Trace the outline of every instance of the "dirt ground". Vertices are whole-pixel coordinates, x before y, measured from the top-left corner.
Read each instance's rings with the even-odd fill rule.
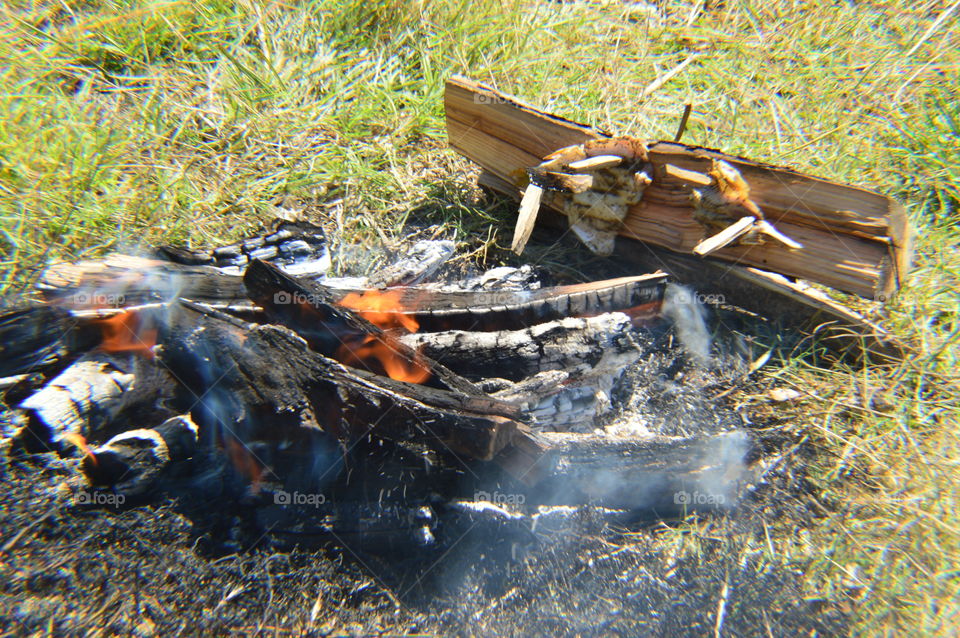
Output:
[[[191,495],[166,495],[150,503],[98,508],[79,506],[68,489],[77,459],[62,459],[53,454],[24,456],[4,450],[0,483],[0,554],[0,628],[12,635],[110,635],[133,636],[214,635],[313,636],[340,635],[778,635],[837,635],[846,633],[849,606],[804,590],[796,561],[765,549],[765,535],[773,520],[802,527],[813,522],[822,506],[811,494],[797,462],[782,465],[735,513],[704,516],[692,525],[639,519],[625,528],[606,525],[596,509],[582,507],[575,526],[561,533],[532,532],[493,525],[441,520],[434,546],[372,547],[361,539],[341,536],[301,549],[265,531],[247,494],[227,481]],[[768,435],[760,446],[780,450],[789,442]]]

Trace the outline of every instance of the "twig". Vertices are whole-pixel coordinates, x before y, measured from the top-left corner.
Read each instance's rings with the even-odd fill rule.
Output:
[[[674,142],[679,142],[684,134],[688,121],[690,115],[692,111],[692,103],[686,103],[678,128],[677,132],[674,138]]]
[[[698,54],[692,54],[669,71],[660,76],[646,87],[641,93],[640,98],[643,99],[659,89],[667,82],[676,76],[694,60],[698,57]]]
[[[720,597],[717,608],[717,616],[714,631],[714,638],[720,638],[722,626],[725,616],[726,605],[727,605],[729,594],[729,584],[726,577],[723,586],[721,590]]]
[[[754,229],[754,225],[756,218],[752,216],[745,216],[721,231],[699,242],[691,251],[702,257],[703,257],[732,243],[744,235],[750,232]]]

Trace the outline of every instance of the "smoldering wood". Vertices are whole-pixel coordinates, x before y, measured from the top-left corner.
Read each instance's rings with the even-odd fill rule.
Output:
[[[92,343],[75,343],[73,329],[77,323],[65,309],[45,305],[20,308],[0,314],[0,377],[8,377],[42,371],[55,364],[77,347],[92,346]]]
[[[423,440],[443,445],[474,458],[489,459],[511,442],[519,412],[514,406],[478,393],[472,395],[398,381],[344,366],[310,349],[303,339],[284,327],[249,325],[247,329],[186,309],[161,340],[160,357],[185,387],[181,400],[186,407],[201,398],[192,416],[207,432],[223,431],[239,440],[292,441],[308,444],[315,433],[324,432],[340,440],[372,435],[395,440]]]
[[[727,162],[738,170],[750,185],[752,199],[781,232],[806,247],[797,254],[775,241],[758,246],[729,246],[713,253],[712,257],[810,280],[870,298],[892,294],[909,271],[913,240],[903,208],[897,202],[878,193],[731,156],[712,150],[669,142],[647,144],[647,156],[656,168],[669,164],[680,169],[704,174],[715,159]],[[556,150],[608,136],[608,134],[544,112],[467,78],[453,78],[447,82],[445,98],[449,144],[494,175],[518,197],[526,185],[526,169],[539,165],[543,158]],[[689,188],[655,169],[653,183],[646,188],[641,202],[631,207],[618,232],[625,236],[686,254],[704,238],[704,229],[694,220]]]
[[[510,385],[491,393],[494,397],[514,403],[521,409],[525,420],[536,431],[593,431],[597,417],[610,407],[609,393],[619,372],[601,371],[580,375],[558,370],[539,372],[517,383],[501,380]]]
[[[437,332],[449,330],[482,331],[520,330],[535,325],[567,318],[591,316],[612,312],[627,312],[638,323],[655,321],[659,315],[667,278],[664,273],[654,272],[649,274],[532,290],[514,291],[505,290],[458,292],[436,291],[411,288],[404,290],[399,298],[402,307],[401,314],[411,317],[419,324],[421,332]]]
[[[109,430],[124,413],[154,416],[166,414],[161,402],[171,394],[173,382],[166,370],[157,366],[155,362],[138,355],[93,351],[79,358],[16,407],[26,415],[28,424],[17,437],[27,449],[59,448],[67,435],[78,435],[89,440]]]
[[[525,329],[490,332],[462,331],[422,332],[405,335],[400,338],[402,342],[434,359],[442,359],[450,369],[473,380],[496,377],[519,381],[543,371],[563,370],[575,376],[586,374],[607,374],[621,370],[639,357],[639,349],[630,335],[631,321],[627,315],[620,313],[609,313],[593,317],[572,317],[538,324]]]
[[[409,366],[426,369],[448,388],[468,395],[479,396],[479,392],[473,384],[435,361],[423,356],[402,343],[398,339],[351,310],[339,305],[330,290],[319,284],[290,276],[268,263],[254,259],[244,273],[244,283],[250,298],[261,306],[272,321],[292,328],[318,352],[331,357],[345,345],[348,349],[368,337],[381,341]]]
[[[518,290],[443,291],[419,287],[405,287],[400,291],[401,313],[417,321],[423,331],[460,330],[497,330],[516,329],[565,317],[593,315],[608,312],[630,310],[639,320],[656,318],[666,276],[660,272],[647,275],[522,291]],[[261,307],[250,305],[238,276],[226,275],[214,269],[191,267],[112,254],[102,261],[55,265],[47,271],[44,286],[49,299],[55,303],[65,303],[85,285],[94,290],[124,290],[125,305],[143,304],[145,299],[158,296],[145,273],[156,267],[178,283],[176,296],[199,300],[252,320]],[[109,316],[114,308],[84,308],[66,303],[75,317]],[[330,304],[350,293],[364,294],[371,289],[323,287]]]
[[[118,434],[94,449],[81,460],[80,468],[93,487],[111,487],[113,491],[128,497],[142,496],[154,490],[164,475],[174,466],[191,458],[196,451],[198,438],[198,429],[188,415],[181,415],[169,419],[154,428],[135,429]]]
[[[46,270],[38,286],[47,301],[70,308],[88,308],[94,300],[97,306],[122,306],[169,301],[181,296],[207,301],[235,301],[246,300],[240,274],[229,274],[211,266],[190,266],[161,260],[122,254],[111,254],[101,259],[55,264]]]

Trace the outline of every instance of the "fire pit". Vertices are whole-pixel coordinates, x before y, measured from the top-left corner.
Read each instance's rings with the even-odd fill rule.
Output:
[[[643,382],[636,370],[664,352],[679,312],[697,307],[693,297],[660,273],[557,286],[542,286],[529,268],[500,268],[472,278],[440,278],[436,273],[452,253],[450,242],[418,242],[372,282],[324,277],[330,260],[320,227],[281,221],[272,233],[205,254],[160,250],[163,259],[122,256],[53,267],[41,285],[48,303],[6,315],[2,324],[7,395],[22,396],[11,415],[13,451],[29,455],[48,452],[75,458],[79,472],[67,481],[77,505],[96,507],[130,507],[188,490],[222,489],[223,482],[255,511],[256,525],[275,542],[288,545],[323,544],[350,536],[367,549],[444,546],[457,521],[485,519],[512,532],[573,524],[579,506],[592,505],[611,522],[732,507],[753,476],[746,465],[751,439],[730,423],[710,431],[659,433],[627,405]],[[703,331],[695,312],[681,320]]]

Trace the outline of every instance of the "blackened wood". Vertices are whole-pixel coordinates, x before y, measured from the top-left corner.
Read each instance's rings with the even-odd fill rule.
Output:
[[[181,296],[208,301],[233,301],[246,299],[240,277],[210,266],[191,266],[155,259],[113,253],[100,260],[56,264],[48,268],[38,286],[47,300],[69,307],[118,307],[155,302],[166,302]]]
[[[403,308],[399,313],[418,322],[422,331],[461,330],[513,330],[570,316],[587,316],[616,311],[629,311],[638,323],[655,320],[659,314],[666,278],[661,272],[646,275],[525,291],[508,290],[486,291],[439,291],[413,287],[404,288],[400,298]],[[48,269],[42,285],[48,300],[70,307],[78,315],[105,311],[76,304],[72,300],[87,298],[121,299],[123,307],[155,300],[167,301],[179,296],[204,302],[237,305],[237,312],[252,318],[257,310],[242,307],[236,303],[247,299],[239,276],[226,274],[219,269],[203,266],[190,266],[129,256],[110,255],[105,260],[56,265]],[[334,303],[350,293],[367,293],[368,289],[342,289],[323,286],[325,302]],[[123,293],[106,294],[110,290]]]
[[[458,331],[416,333],[402,336],[401,341],[435,359],[442,358],[447,366],[456,372],[474,380],[495,377],[518,381],[543,371],[551,370],[578,371],[582,374],[599,373],[621,370],[639,357],[639,352],[629,333],[631,325],[628,317],[620,313],[612,313],[586,318],[577,317],[541,323],[526,329],[492,332]]]
[[[667,278],[664,273],[655,272],[650,274],[523,291],[506,290],[494,291],[446,292],[407,288],[399,298],[403,308],[400,313],[413,319],[419,324],[421,332],[436,332],[448,330],[487,331],[516,330],[569,317],[586,317],[611,312],[628,312],[638,324],[654,321],[659,317]]]
[[[489,459],[511,441],[519,411],[513,406],[480,394],[466,394],[397,381],[343,365],[309,349],[306,342],[290,330],[277,326],[253,326],[247,329],[186,309],[161,340],[160,357],[184,386],[180,399],[186,409],[194,402],[193,416],[204,430],[229,435],[240,440],[299,441],[299,445],[308,444],[313,433],[322,431],[344,441],[368,435],[397,440],[419,439],[481,459]]]
[[[198,439],[198,429],[188,415],[170,418],[154,428],[135,429],[118,434],[102,445],[95,448],[81,460],[81,469],[93,487],[111,487],[116,492],[128,497],[140,496],[154,489],[162,476],[176,464],[188,460],[195,452]]]
[[[56,363],[73,350],[73,329],[77,323],[65,309],[49,306],[36,306],[9,311],[0,315],[0,377],[5,377],[41,371],[47,367]]]
[[[269,263],[253,260],[243,276],[249,297],[261,306],[271,320],[292,328],[318,352],[331,357],[344,347],[348,349],[358,348],[369,335],[383,342],[410,366],[424,367],[449,389],[475,396],[482,394],[472,383],[448,370],[445,366],[423,356],[350,309],[340,306],[330,290],[319,284],[290,276]]]

